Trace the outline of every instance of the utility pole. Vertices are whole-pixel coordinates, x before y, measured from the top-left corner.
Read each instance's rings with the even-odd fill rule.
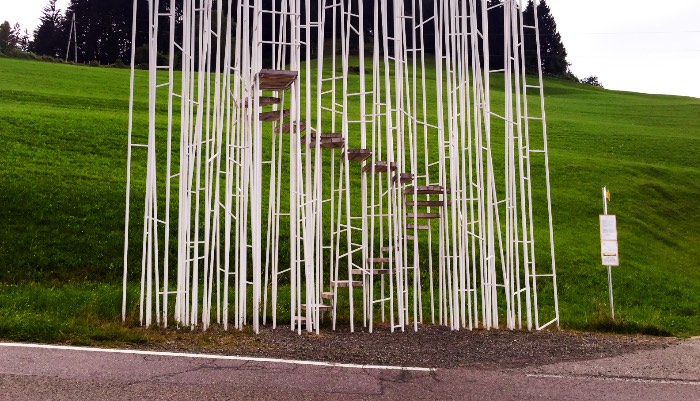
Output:
[[[66,56],[65,60],[68,61],[69,54],[72,40],[74,47],[74,61],[77,65],[77,51],[78,53],[77,44],[77,35],[76,22],[75,13],[73,13],[72,18],[70,31],[68,41]]]

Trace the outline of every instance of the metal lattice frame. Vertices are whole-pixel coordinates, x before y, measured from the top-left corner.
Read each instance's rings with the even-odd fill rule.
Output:
[[[270,320],[275,329],[283,306],[278,299],[288,291],[290,329],[320,332],[323,314],[330,313],[335,330],[340,306],[347,304],[350,330],[354,332],[360,312],[362,325],[372,332],[378,324],[394,332],[427,321],[456,329],[476,327],[539,330],[559,322],[542,70],[526,71],[525,41],[535,37],[540,60],[538,26],[525,26],[521,1],[507,0],[493,6],[473,0],[380,0],[365,8],[365,0],[282,0],[278,1],[134,0],[134,22],[139,12],[148,13],[149,68],[147,77],[137,75],[132,56],[124,261],[123,320],[127,315],[128,272],[133,211],[133,174],[146,174],[138,189],[143,201],[139,311],[141,325],[168,325],[171,318],[177,325],[207,329],[213,322],[238,329],[250,324],[257,333]],[[504,68],[491,69],[488,16],[494,11],[503,14]],[[147,126],[136,123],[134,98],[141,87],[148,89]],[[159,64],[159,52],[167,53],[167,63]],[[435,82],[425,71],[435,70]],[[270,38],[263,28],[273,26]],[[542,323],[543,313],[553,318]],[[534,217],[547,215],[545,223]]]

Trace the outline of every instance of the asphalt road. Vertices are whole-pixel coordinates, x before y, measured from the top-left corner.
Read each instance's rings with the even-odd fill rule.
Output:
[[[65,347],[59,348],[17,344],[0,344],[0,400],[120,400],[143,399],[153,400],[276,399],[358,399],[563,400],[700,400],[700,337],[662,349],[638,352],[610,358],[515,369],[488,370],[473,368],[445,369],[421,369],[330,364],[199,355],[87,349]]]

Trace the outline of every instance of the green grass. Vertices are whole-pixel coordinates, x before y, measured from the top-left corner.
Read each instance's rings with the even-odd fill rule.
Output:
[[[700,99],[616,92],[549,78],[545,83],[557,262],[562,325],[567,328],[625,332],[665,333],[686,336],[700,333]],[[80,67],[1,58],[0,65],[0,189],[0,277],[0,337],[21,340],[68,341],[94,341],[114,339],[141,342],[146,334],[130,325],[119,324],[122,258],[129,70]],[[607,275],[600,263],[597,215],[601,213],[601,185],[607,185],[612,193],[610,212],[619,216],[621,266],[613,271],[617,324],[607,323]],[[144,92],[137,93],[136,140],[142,140],[146,106]],[[137,163],[135,177],[143,178],[143,167]],[[137,82],[144,83],[145,72],[138,72]],[[494,102],[503,98],[503,93],[494,92]],[[132,242],[137,244],[139,232],[135,228]],[[353,87],[358,87],[357,78],[351,78]]]

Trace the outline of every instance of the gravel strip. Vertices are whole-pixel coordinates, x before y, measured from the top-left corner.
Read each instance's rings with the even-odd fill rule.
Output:
[[[420,327],[418,332],[393,333],[380,329],[371,334],[361,329],[351,334],[346,328],[335,331],[322,331],[320,335],[306,333],[299,335],[285,327],[280,327],[276,330],[264,329],[258,337],[251,332],[222,331],[214,329],[205,333],[197,332],[150,330],[148,343],[137,348],[165,351],[197,352],[243,356],[293,359],[345,363],[391,365],[439,368],[476,367],[487,369],[506,369],[539,366],[560,362],[596,359],[621,355],[637,351],[663,348],[680,341],[676,339],[644,336],[630,336],[562,331],[545,331],[539,332],[467,330],[455,331],[442,327],[426,325]],[[127,345],[116,344],[124,347],[135,348]]]

